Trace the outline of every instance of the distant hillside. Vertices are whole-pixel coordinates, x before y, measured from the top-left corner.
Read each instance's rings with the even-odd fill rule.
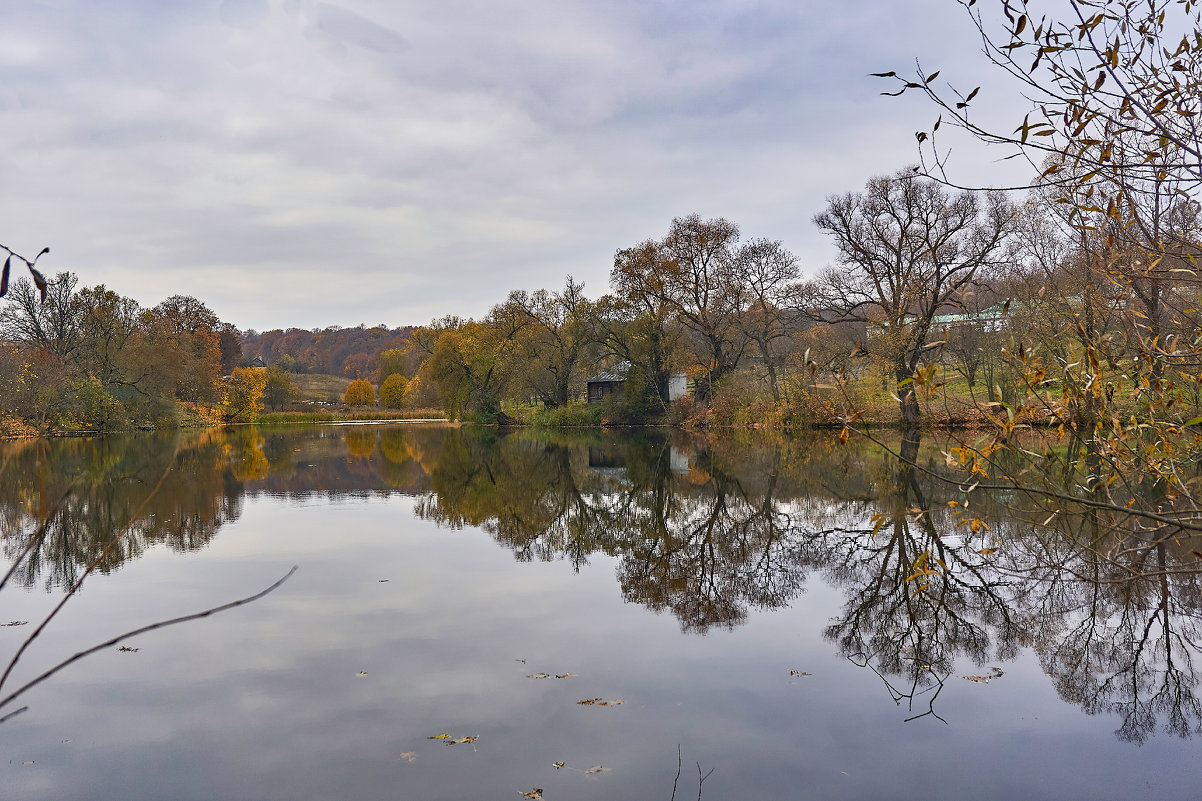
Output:
[[[333,327],[313,330],[295,328],[262,332],[248,331],[242,335],[241,344],[244,357],[248,362],[259,356],[268,366],[279,365],[295,373],[315,373],[368,379],[375,375],[381,352],[392,349],[404,349],[415,326],[390,329],[380,326],[370,328],[362,325],[352,328]]]

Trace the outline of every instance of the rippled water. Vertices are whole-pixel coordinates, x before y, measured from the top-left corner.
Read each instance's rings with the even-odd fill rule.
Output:
[[[696,799],[700,771],[704,799],[1198,798],[1198,641],[1202,596],[1189,541],[1156,542],[1121,552],[1142,574],[1081,551],[1072,522],[1045,524],[1046,514],[1008,493],[971,496],[975,532],[936,442],[924,442],[913,463],[865,445],[654,434],[546,434],[429,426],[331,426],[85,440],[0,443],[0,514],[7,562],[30,548],[0,598],[1,627],[0,656],[13,653],[89,563],[98,570],[23,655],[0,697],[79,650],[127,630],[255,593],[298,565],[299,571],[277,591],[250,605],[125,641],[77,662],[1,709],[29,708],[0,725],[0,797],[7,799],[516,799],[538,787],[545,799],[665,799]]]

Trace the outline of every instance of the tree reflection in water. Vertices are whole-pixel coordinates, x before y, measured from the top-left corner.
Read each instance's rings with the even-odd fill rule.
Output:
[[[1120,715],[1119,738],[1141,743],[1159,728],[1185,738],[1202,727],[1196,664],[1202,615],[1197,544],[1106,516],[1105,510],[1053,505],[1010,488],[964,493],[964,475],[943,456],[947,448],[905,434],[887,452],[865,443],[742,437],[705,438],[649,432],[629,434],[518,432],[447,427],[347,426],[272,431],[250,427],[175,436],[4,443],[0,508],[6,556],[22,552],[57,498],[73,487],[17,579],[28,586],[62,587],[126,524],[169,462],[173,469],[104,566],[109,571],[158,542],[181,551],[205,546],[225,521],[238,518],[246,495],[363,495],[398,492],[415,496],[418,516],[450,528],[480,527],[522,561],[564,559],[579,571],[595,553],[614,557],[623,599],[675,615],[685,633],[734,628],[756,610],[784,607],[803,592],[808,574],[842,589],[843,607],[823,632],[845,657],[880,674],[894,698],[919,717],[935,713],[938,692],[961,660],[983,668],[1011,660],[1022,646],[1033,648],[1062,698],[1090,712]],[[1064,492],[1072,477],[1040,476]]]

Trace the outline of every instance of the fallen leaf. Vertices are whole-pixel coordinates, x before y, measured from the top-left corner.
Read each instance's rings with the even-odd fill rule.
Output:
[[[595,766],[591,767],[584,772],[587,774],[594,774],[603,772],[609,770],[600,765]]]
[[[428,736],[427,739],[438,740],[446,740],[452,736],[446,733],[440,733],[442,734],[432,736]]]
[[[530,799],[542,799],[542,788],[534,788],[528,792],[521,793],[522,797]]]
[[[27,625],[29,621],[14,620],[7,623],[0,624],[0,626],[5,627],[13,627]]]
[[[563,674],[556,674],[554,678],[562,679],[576,676],[571,672]]]
[[[597,698],[592,699],[584,699],[577,702],[580,705],[592,705],[598,703],[603,699]]]
[[[978,553],[982,555],[990,555],[996,552],[998,549],[994,547],[981,548],[983,549],[978,550]]]
[[[519,658],[514,660],[520,663],[525,664],[526,664],[527,659],[522,659]]]
[[[136,652],[140,650],[138,647],[121,646],[118,650],[120,652]]]
[[[405,752],[400,754],[400,757],[411,763],[415,762],[416,756],[416,752]]]
[[[480,738],[477,736],[469,736],[455,739],[447,739],[445,742],[446,745],[450,745],[468,743],[473,743]]]
[[[567,764],[563,761],[559,761],[554,763],[553,764],[553,765],[557,770],[562,768]]]
[[[811,676],[812,674],[805,672],[792,669],[790,671],[790,676],[803,677]]]
[[[612,701],[600,701],[596,704],[599,706],[613,706],[625,704],[623,700],[614,700]]]
[[[361,671],[356,674],[358,678],[368,677],[368,673],[365,671]]]
[[[999,667],[991,667],[991,672],[987,675],[962,676],[963,679],[979,683],[987,683],[992,679],[998,678],[1005,674]]]
[[[550,678],[550,674],[539,672],[541,673],[531,674],[527,675],[526,678],[531,679],[545,679]]]

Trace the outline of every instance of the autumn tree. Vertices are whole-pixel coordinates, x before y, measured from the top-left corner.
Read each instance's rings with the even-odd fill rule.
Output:
[[[1061,421],[1076,440],[1063,460],[1049,452],[1037,466],[1047,476],[1058,470],[1064,483],[1046,491],[1066,507],[1085,496],[1097,528],[1119,537],[1179,537],[1183,532],[1198,533],[1200,503],[1190,480],[1199,455],[1193,426],[1202,419],[1183,410],[1181,386],[1202,383],[1202,354],[1192,305],[1174,300],[1197,295],[1198,243],[1190,218],[1202,181],[1202,6],[1192,0],[1070,0],[1046,10],[1026,0],[960,0],[978,32],[985,57],[1031,105],[1025,117],[994,125],[995,116],[977,112],[990,97],[919,66],[910,74],[880,73],[899,82],[897,93],[918,93],[935,107],[931,127],[917,133],[924,173],[954,183],[946,136],[955,131],[1002,150],[1002,154],[1028,166],[1034,184],[1064,210],[1062,219],[1075,230],[1069,259],[1087,287],[1101,287],[1104,278],[1126,319],[1121,331],[1127,358],[1112,358],[1119,337],[1090,326],[1084,316],[1098,304],[1085,302],[1053,333],[1080,346],[1064,368],[1049,354],[1017,342],[1010,356],[1024,383],[1023,397],[1009,411],[988,447],[1005,442],[1016,418],[1048,416]],[[985,455],[980,449],[968,449],[977,465]]]
[[[736,317],[744,336],[756,345],[764,364],[774,402],[779,403],[781,398],[778,382],[778,375],[789,339],[798,331],[801,321],[797,309],[801,305],[803,288],[799,284],[800,271],[796,257],[786,249],[780,241],[758,239],[747,242],[735,253],[732,264],[734,281],[742,285],[744,307]]]
[[[215,400],[222,367],[219,334],[220,320],[204,303],[193,297],[176,295],[160,303],[146,313],[143,324],[154,344],[158,356],[157,365],[164,371],[168,371],[174,376],[176,397],[186,401],[203,402]]]
[[[406,390],[409,382],[400,373],[392,373],[379,385],[379,395],[380,405],[386,408],[397,409],[404,407]]]
[[[375,391],[369,382],[365,379],[357,379],[350,382],[344,395],[344,403],[349,406],[375,406],[376,396]]]
[[[912,380],[929,341],[934,315],[952,307],[981,270],[1002,260],[1002,246],[1014,223],[1014,210],[999,192],[979,196],[966,192],[953,195],[937,183],[904,170],[893,175],[870,179],[864,192],[827,197],[827,209],[813,219],[820,229],[833,238],[839,253],[840,268],[829,268],[819,277],[816,289],[819,310],[841,320],[859,321],[875,326],[896,384],[902,418],[908,424],[917,424],[921,413]]]
[[[517,361],[516,377],[523,389],[549,407],[557,407],[570,402],[574,381],[581,381],[580,369],[587,350],[594,341],[592,305],[583,294],[584,284],[576,282],[569,276],[563,289],[556,292],[540,290],[533,293],[511,292],[505,304],[509,313],[519,320],[524,320],[520,333],[515,337],[513,358]]]
[[[644,243],[626,251],[619,251],[611,278],[619,295],[643,304],[657,306],[688,333],[697,361],[704,372],[705,381],[699,383],[698,394],[703,399],[709,396],[714,384],[738,366],[749,342],[738,324],[744,303],[744,285],[737,274],[735,262],[740,233],[737,225],[722,217],[705,220],[695,213],[673,219],[667,234],[662,240]]]
[[[225,387],[224,413],[227,421],[252,422],[256,420],[264,407],[263,398],[267,380],[266,371],[261,368],[239,368],[234,369]]]
[[[23,276],[10,286],[6,303],[0,311],[0,333],[7,339],[43,349],[63,360],[68,360],[73,356],[80,340],[79,324],[80,320],[78,301],[74,292],[79,279],[73,274],[61,271],[53,280],[47,281],[45,295]]]
[[[482,321],[445,317],[413,333],[414,347],[426,354],[418,376],[423,384],[427,382],[436,389],[440,402],[450,419],[470,418],[487,421],[494,421],[500,412],[501,400],[516,366],[513,356],[515,339],[529,321],[526,315],[511,305],[501,304],[492,309]]]
[[[413,372],[411,349],[407,348],[390,348],[382,351],[378,357],[376,371],[377,382],[382,383],[391,375],[396,374],[408,378]]]
[[[668,383],[676,363],[682,331],[675,323],[671,306],[666,300],[662,277],[666,269],[664,254],[656,242],[646,241],[635,246],[617,251],[610,277],[613,292],[597,301],[594,317],[597,340],[609,357],[632,365],[625,381],[626,401],[639,408],[655,406],[665,410],[669,401]]]

